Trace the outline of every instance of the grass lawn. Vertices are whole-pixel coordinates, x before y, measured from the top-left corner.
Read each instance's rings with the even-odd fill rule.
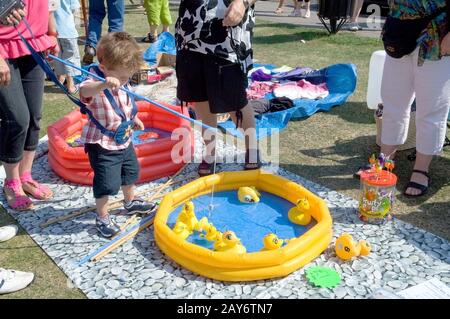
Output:
[[[365,104],[369,60],[372,52],[382,47],[378,40],[360,37],[352,34],[340,34],[330,37],[324,31],[285,24],[269,23],[258,19],[255,31],[255,56],[260,62],[294,66],[301,65],[319,68],[335,63],[350,62],[357,66],[359,79],[357,90],[346,105],[334,108],[330,113],[319,113],[307,119],[291,122],[280,136],[282,166],[289,170],[318,183],[356,198],[359,190],[359,182],[351,177],[359,165],[365,162],[370,154],[378,151],[375,142],[376,129],[372,112],[368,110]],[[51,260],[33,241],[28,235],[21,231],[20,235],[8,242],[0,244],[0,266],[34,272],[38,278],[28,289],[2,297],[11,298],[84,298],[80,291],[67,287],[65,276]],[[398,217],[443,237],[450,239],[450,186],[450,151],[446,150],[443,155],[434,160],[431,174],[433,183],[428,195],[420,200],[409,200],[398,194],[396,212]],[[48,125],[76,107],[62,94],[47,82],[42,125],[42,136]],[[142,9],[129,5],[127,9],[126,22],[126,30],[140,39],[147,33],[148,25]],[[408,151],[400,153],[396,170],[399,176],[399,190],[406,185],[412,165],[406,158]],[[12,223],[12,219],[0,210],[0,226]],[[172,14],[175,20],[177,8],[173,7]]]

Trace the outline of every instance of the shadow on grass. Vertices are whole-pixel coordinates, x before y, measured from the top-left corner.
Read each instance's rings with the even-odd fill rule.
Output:
[[[265,36],[259,35],[253,39],[253,44],[273,44],[286,43],[298,41],[302,40],[309,41],[322,38],[327,37],[326,33],[314,31],[302,31],[292,34],[276,34]]]
[[[333,108],[330,112],[331,115],[335,115],[350,123],[367,124],[373,124],[375,123],[373,111],[368,109],[366,103],[362,102],[347,102],[344,108],[338,107]]]

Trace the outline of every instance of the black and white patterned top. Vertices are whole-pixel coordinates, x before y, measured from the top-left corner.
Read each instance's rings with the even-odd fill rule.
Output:
[[[175,35],[177,46],[177,50],[187,50],[216,56],[240,64],[244,73],[246,73],[252,68],[253,62],[253,52],[251,43],[253,34],[253,27],[255,23],[254,10],[253,6],[247,10],[240,24],[234,27],[224,27],[222,24],[225,13],[232,0],[181,0],[179,11],[179,16],[175,26],[176,30]]]

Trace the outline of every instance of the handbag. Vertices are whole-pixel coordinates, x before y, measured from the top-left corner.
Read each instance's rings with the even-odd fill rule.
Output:
[[[382,38],[385,50],[388,55],[394,58],[398,59],[413,52],[417,46],[417,41],[423,31],[434,18],[446,11],[446,7],[441,8],[431,15],[419,18],[420,19],[401,19],[388,16],[384,25],[382,33]]]

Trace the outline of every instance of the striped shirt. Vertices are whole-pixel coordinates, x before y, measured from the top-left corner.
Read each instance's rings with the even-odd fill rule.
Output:
[[[116,113],[103,92],[99,93],[99,94],[89,98],[85,98],[80,93],[80,99],[93,114],[96,120],[100,122],[106,129],[114,131],[117,129],[122,122],[122,118]],[[81,140],[83,143],[98,144],[105,149],[110,150],[119,150],[126,149],[129,145],[131,141],[131,137],[126,143],[120,145],[115,142],[113,138],[103,134],[92,121],[88,121],[83,130]],[[132,111],[132,106],[131,101],[126,92],[120,90],[111,92],[117,104],[124,112],[127,118],[130,119]],[[91,78],[89,78],[80,84],[80,89],[87,84],[97,82]]]

